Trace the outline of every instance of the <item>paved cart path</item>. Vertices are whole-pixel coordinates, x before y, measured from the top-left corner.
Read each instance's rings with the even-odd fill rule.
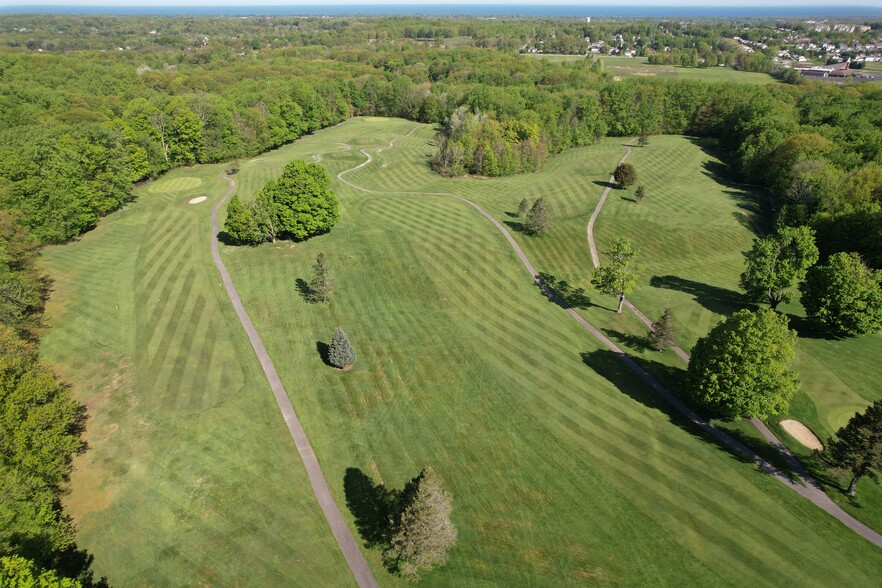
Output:
[[[786,486],[812,502],[833,516],[849,528],[878,547],[882,548],[882,536],[850,515],[829,498],[798,461],[763,423],[756,418],[750,421],[759,431],[783,456],[795,474],[795,479],[699,415],[663,386],[649,373],[599,330],[583,318],[576,310],[569,308],[545,286],[534,267],[506,227],[476,203],[460,195],[444,192],[417,192],[373,190],[358,185],[346,179],[346,175],[373,163],[372,150],[378,152],[392,147],[400,137],[392,140],[386,148],[362,149],[358,150],[367,158],[364,162],[337,174],[337,179],[348,186],[365,193],[418,196],[444,196],[454,198],[466,203],[491,222],[503,235],[522,263],[545,294],[562,306],[571,317],[610,350],[663,398],[692,423],[724,445],[741,454]],[[600,265],[593,236],[593,227],[611,187],[607,186],[589,222],[587,232],[588,240],[595,266]],[[625,305],[651,329],[654,325],[640,310],[627,301]],[[678,347],[673,350],[688,363],[689,355]],[[627,151],[621,162],[626,160],[631,151],[626,147]],[[405,137],[410,135],[420,127],[414,127]]]
[[[295,412],[288,395],[251,319],[245,309],[219,253],[218,238],[219,229],[217,216],[221,207],[235,190],[235,182],[224,174],[221,175],[229,184],[228,191],[212,210],[212,228],[211,251],[214,262],[220,274],[228,296],[256,354],[306,470],[315,496],[338,544],[358,584],[363,588],[379,587],[366,561],[334,500],[310,443]]]

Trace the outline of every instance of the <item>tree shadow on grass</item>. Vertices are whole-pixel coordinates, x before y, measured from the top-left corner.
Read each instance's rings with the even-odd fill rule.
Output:
[[[564,308],[581,309],[586,309],[592,306],[591,300],[585,292],[584,288],[578,288],[574,287],[564,280],[559,280],[554,276],[545,272],[540,272],[538,276],[539,281],[535,284],[549,300]]]
[[[650,280],[650,286],[680,291],[693,296],[694,300],[709,310],[718,314],[728,315],[746,306],[743,298],[740,293],[730,290],[671,275],[665,276],[653,276]]]
[[[795,330],[800,338],[823,339],[832,341],[837,340],[837,337],[825,331],[816,323],[809,318],[789,313],[785,314],[789,321],[789,327]]]
[[[634,203],[637,203],[638,201],[636,199],[623,195],[619,197],[622,200]]]
[[[312,290],[307,282],[302,278],[297,278],[295,281],[295,286],[298,292],[306,303],[315,303],[316,301]]]
[[[316,341],[316,350],[318,353],[324,364],[331,367],[336,367],[331,364],[329,357],[329,344],[321,341]]]
[[[360,536],[365,542],[366,547],[381,547],[388,545],[390,526],[390,519],[399,496],[399,491],[386,489],[385,485],[377,483],[358,468],[346,468],[344,479],[344,490],[347,507],[355,519],[355,524]]]
[[[512,230],[516,232],[525,234],[529,234],[527,230],[524,222],[510,221],[503,221],[503,224],[510,228]]]
[[[611,329],[606,329],[600,329],[610,338],[620,342],[624,345],[638,352],[643,352],[647,350],[654,349],[648,336],[639,336],[626,333]]]
[[[596,185],[604,187],[605,188],[618,189],[620,188],[617,184],[607,181],[595,180],[592,182]]]
[[[647,407],[661,412],[667,416],[669,421],[696,438],[713,444],[744,463],[753,463],[752,459],[724,442],[720,439],[706,432],[683,414],[642,376],[637,373],[624,362],[631,361],[639,368],[652,375],[659,383],[664,384],[673,400],[698,413],[703,418],[707,418],[693,407],[687,405],[674,391],[682,389],[682,384],[685,378],[685,370],[669,366],[643,358],[621,355],[607,349],[600,349],[592,352],[581,352],[581,358],[586,365],[605,378],[619,390],[634,400]]]

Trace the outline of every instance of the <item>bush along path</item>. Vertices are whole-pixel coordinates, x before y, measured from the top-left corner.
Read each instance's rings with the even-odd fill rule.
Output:
[[[711,429],[715,431],[714,436],[755,462],[763,469],[770,472],[783,483],[837,519],[856,533],[882,549],[882,535],[859,521],[846,512],[825,493],[818,482],[812,477],[798,460],[762,420],[754,417],[748,420],[760,434],[782,457],[797,479],[793,480],[769,464],[749,449],[733,439],[697,415],[678,399],[672,400],[673,394],[666,390],[648,374],[644,376],[641,368],[628,359],[624,361],[682,413],[705,430]],[[594,237],[594,226],[615,180],[611,175],[609,182],[609,186],[605,188],[588,222],[586,233],[593,264],[595,268],[600,266],[600,262]],[[654,331],[656,326],[648,317],[629,301],[625,300],[625,306],[649,328]],[[688,364],[691,356],[678,346],[674,345],[669,347]],[[619,163],[624,163],[631,153],[630,148],[625,144],[626,151]],[[764,236],[763,232],[752,218],[748,218],[758,234]],[[653,379],[653,384],[647,378]]]
[[[211,249],[212,257],[221,277],[228,296],[256,354],[306,470],[315,496],[338,544],[358,584],[363,588],[379,587],[366,561],[334,500],[310,443],[295,412],[288,395],[251,319],[245,309],[219,253],[218,236],[218,212],[235,190],[235,182],[224,174],[220,176],[228,181],[229,187],[225,195],[216,205],[212,211],[212,226]]]
[[[365,188],[347,180],[344,176],[372,163],[373,159],[368,149],[359,149],[367,160],[336,175],[338,180],[354,189],[367,193],[412,196],[444,196],[454,198],[466,203],[491,222],[503,235],[543,293],[556,302],[579,324],[596,338],[651,387],[654,391],[703,432],[756,464],[759,468],[837,519],[850,529],[878,547],[882,549],[882,535],[857,520],[832,501],[789,451],[758,418],[750,421],[760,432],[782,455],[796,475],[795,479],[700,416],[660,383],[612,341],[561,300],[544,284],[536,270],[512,235],[502,224],[475,202],[457,194],[442,192],[381,191]],[[603,195],[589,222],[587,234],[595,268],[599,263],[593,236],[593,225],[609,192],[609,187],[604,190]],[[652,322],[627,300],[625,305],[633,312],[650,328],[655,328]],[[674,351],[688,363],[690,356],[677,346]],[[398,139],[393,139],[386,148],[392,148]],[[416,127],[404,136],[409,136],[420,127]],[[627,151],[621,162],[631,153],[626,145]]]

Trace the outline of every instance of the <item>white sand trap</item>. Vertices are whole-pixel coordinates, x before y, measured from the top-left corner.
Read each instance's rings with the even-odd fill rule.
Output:
[[[779,423],[783,429],[803,445],[813,450],[824,451],[824,446],[811,430],[799,421],[791,420],[784,420]]]
[[[189,204],[197,204],[207,200],[207,196],[198,196],[200,197],[195,197],[189,200]]]

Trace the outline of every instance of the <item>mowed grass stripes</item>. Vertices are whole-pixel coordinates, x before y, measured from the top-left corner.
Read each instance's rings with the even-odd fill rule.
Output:
[[[581,585],[586,583],[687,585],[874,584],[882,568],[879,552],[793,493],[684,426],[641,382],[557,307],[542,297],[499,232],[466,204],[442,196],[389,194],[384,191],[454,192],[475,199],[501,221],[519,222],[510,215],[521,198],[547,197],[556,220],[551,236],[536,241],[514,233],[538,267],[582,285],[591,271],[583,228],[607,177],[624,151],[619,140],[565,153],[539,174],[492,180],[441,180],[426,169],[433,129],[423,126],[388,149],[388,135],[380,135],[381,120],[355,120],[279,152],[301,157],[333,140],[368,149],[375,161],[345,177],[380,193],[368,195],[335,182],[345,215],[333,232],[305,242],[223,249],[229,268],[290,393],[341,506],[346,503],[341,481],[347,468],[355,466],[376,480],[398,487],[427,464],[438,470],[454,492],[460,541],[447,567],[425,576],[426,585]],[[329,256],[338,290],[331,305],[310,305],[297,294],[295,280],[307,277],[318,252]],[[343,374],[322,364],[316,344],[327,343],[335,325],[345,328],[359,355],[354,371]],[[622,337],[641,331],[634,320],[595,307],[585,313]],[[323,162],[332,176],[365,160],[355,148],[324,155]],[[398,583],[384,574],[376,551],[367,553],[383,583]],[[404,135],[415,125],[389,120]],[[247,186],[250,168],[244,165],[239,179]],[[686,211],[697,206],[685,200],[679,206]]]
[[[294,585],[316,577],[336,586],[354,583],[314,499],[302,466],[257,362],[229,304],[209,255],[210,211],[227,187],[218,177],[220,165],[173,171],[155,184],[140,189],[138,201],[110,217],[76,243],[44,250],[45,271],[55,278],[55,289],[47,315],[50,328],[41,349],[89,408],[88,452],[76,461],[65,511],[77,521],[79,545],[95,556],[95,571],[117,586],[239,585]],[[186,203],[194,194],[209,194],[209,201],[194,206]]]

